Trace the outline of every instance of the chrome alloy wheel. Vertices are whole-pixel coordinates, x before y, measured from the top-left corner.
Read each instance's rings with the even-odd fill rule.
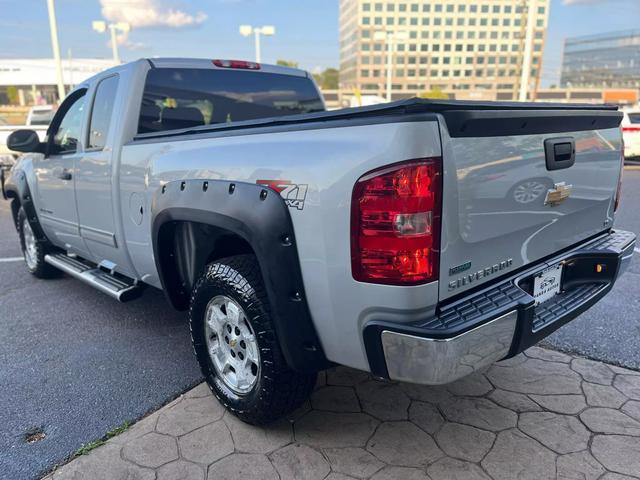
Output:
[[[34,234],[30,225],[27,219],[24,219],[23,223],[22,228],[24,243],[24,257],[27,264],[29,268],[33,270],[37,267],[37,249],[36,240]]]
[[[257,341],[255,335],[243,309],[232,299],[224,295],[215,296],[208,304],[205,313],[205,333],[208,352],[217,374],[227,387],[237,394],[243,395],[251,391],[257,382],[260,370],[260,355]]]
[[[514,190],[513,195],[516,202],[523,204],[531,203],[537,199],[546,191],[546,187],[542,183],[534,181],[530,181],[520,185]]]

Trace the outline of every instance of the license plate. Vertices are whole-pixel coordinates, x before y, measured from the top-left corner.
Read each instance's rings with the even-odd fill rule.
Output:
[[[562,264],[558,264],[544,270],[534,277],[533,296],[537,305],[550,299],[560,292],[562,271]]]

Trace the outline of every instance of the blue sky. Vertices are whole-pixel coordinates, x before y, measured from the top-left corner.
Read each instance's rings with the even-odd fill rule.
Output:
[[[338,65],[338,0],[56,0],[56,6],[62,55],[77,57],[108,58],[110,54],[106,36],[92,31],[91,21],[105,17],[113,21],[130,20],[135,27],[127,38],[122,38],[121,56],[125,61],[145,56],[183,56],[213,58],[254,58],[253,39],[239,36],[238,26],[243,23],[256,25],[273,24],[277,30],[276,36],[263,39],[263,61],[268,63],[280,58],[299,61],[302,67],[311,70]],[[625,29],[640,28],[640,0],[552,0],[543,72],[543,84],[556,82],[559,74],[563,39],[568,36],[583,35]],[[35,58],[51,56],[46,0],[0,0],[0,11],[4,12],[0,20],[0,58]]]

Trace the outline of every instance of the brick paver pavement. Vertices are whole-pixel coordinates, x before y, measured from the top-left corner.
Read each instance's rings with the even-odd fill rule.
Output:
[[[204,383],[93,451],[57,469],[48,479],[123,479],[235,479],[250,480],[285,479],[334,480],[359,479],[386,480],[551,479],[620,480],[640,477],[640,373],[535,347],[523,354],[446,387],[429,387],[377,381],[365,373],[341,367],[323,373],[309,402],[288,418],[266,428],[252,427],[241,422],[221,408]]]

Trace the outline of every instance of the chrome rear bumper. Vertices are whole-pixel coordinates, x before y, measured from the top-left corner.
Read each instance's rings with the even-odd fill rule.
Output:
[[[486,367],[497,361],[512,356],[537,343],[561,326],[575,318],[602,298],[610,289],[631,261],[636,241],[635,234],[628,232],[614,231],[578,246],[569,251],[503,279],[493,285],[438,308],[437,316],[408,324],[374,320],[365,326],[364,339],[372,374],[390,379],[422,384],[446,384]],[[540,271],[559,262],[564,264],[561,293],[537,307],[531,293],[533,277]],[[596,263],[605,267],[596,269]]]
[[[444,384],[468,375],[504,358],[509,352],[517,324],[518,313],[514,310],[471,330],[451,338],[441,339],[424,338],[390,331],[382,331],[381,338],[389,377],[394,380],[425,384]]]

